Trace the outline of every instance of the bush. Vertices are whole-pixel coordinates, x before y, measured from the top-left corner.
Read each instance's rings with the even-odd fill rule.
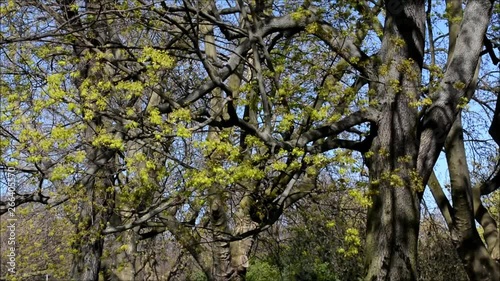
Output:
[[[274,267],[267,262],[262,260],[254,260],[249,267],[246,276],[246,281],[274,281],[281,280],[281,276],[278,268]]]

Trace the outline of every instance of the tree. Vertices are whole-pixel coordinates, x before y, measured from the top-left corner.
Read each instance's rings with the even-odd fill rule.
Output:
[[[67,280],[69,276],[69,271],[71,259],[71,255],[68,238],[72,236],[72,231],[71,226],[61,214],[61,210],[56,208],[47,211],[40,203],[35,205],[25,206],[17,209],[16,216],[15,241],[17,245],[16,260],[16,276],[23,280],[45,280],[47,275],[52,280]],[[11,221],[2,218],[1,224],[2,230],[1,234],[2,238],[1,253],[2,257],[8,257],[10,249],[14,244],[8,244],[10,240],[4,239],[6,234],[10,235],[10,233],[4,231],[6,227]],[[9,271],[10,265],[5,262],[1,264],[2,279]]]
[[[322,178],[318,184],[319,186],[309,200],[300,201],[291,209],[270,229],[259,236],[256,245],[255,258],[256,262],[249,267],[249,272],[256,270],[264,264],[270,266],[280,273],[280,278],[269,278],[265,280],[360,280],[363,276],[363,246],[364,238],[362,234],[366,232],[366,208],[370,203],[369,198],[360,191],[359,181],[353,180],[349,182],[338,183],[331,179]]]
[[[492,280],[500,278],[500,269],[497,262],[499,255],[497,222],[492,217],[481,201],[480,196],[488,194],[494,190],[485,187],[497,184],[498,171],[492,170],[496,175],[488,181],[479,183],[477,187],[473,189],[468,164],[461,159],[466,159],[466,152],[464,142],[464,130],[462,126],[462,114],[459,113],[446,139],[445,149],[451,184],[451,195],[453,202],[453,208],[444,194],[436,177],[432,175],[430,182],[430,187],[450,230],[452,240],[471,280]],[[450,27],[450,46],[448,58],[448,68],[455,49],[459,27],[458,22],[452,19],[462,16],[461,3],[454,1],[448,1],[449,8],[448,23]],[[494,133],[497,116],[493,118],[490,128],[490,134],[499,146],[500,144]],[[486,230],[484,234],[484,244],[475,226],[476,220]],[[470,100],[473,96],[476,89],[471,87],[465,92],[465,99]],[[478,79],[480,63],[479,61],[472,82],[475,86]],[[491,57],[495,62],[496,56],[492,53]],[[491,47],[486,44],[487,49]]]
[[[421,198],[444,146],[451,171],[453,205],[452,238],[470,277],[494,281],[500,271],[488,250],[493,253],[491,226],[485,233],[486,247],[474,227],[474,219],[484,223],[478,196],[472,197],[470,180],[459,175],[467,174],[463,146],[460,142],[460,112],[475,95],[480,57],[487,54],[495,64],[496,38],[485,40],[494,4],[493,0],[469,0],[461,12],[461,2],[449,1],[447,11],[449,19],[448,54],[437,55],[448,60],[445,71],[439,71],[434,41],[432,5],[421,0],[376,2],[366,1],[237,1],[233,4],[214,1],[115,1],[35,0],[31,1],[9,1],[1,6],[2,101],[1,130],[2,166],[14,168],[19,178],[25,178],[29,184],[15,191],[16,206],[37,201],[49,206],[65,206],[65,216],[73,225],[71,279],[96,281],[100,275],[123,280],[152,276],[155,267],[145,249],[159,237],[170,237],[183,248],[167,277],[182,263],[184,251],[189,254],[208,280],[244,280],[253,243],[257,234],[271,227],[289,207],[318,189],[318,178],[333,173],[338,181],[350,181],[354,174],[369,173],[369,204],[366,230],[366,280],[416,280]],[[498,104],[498,100],[489,131],[497,142]],[[498,188],[498,171],[485,185],[490,193]],[[488,259],[488,269],[476,265],[483,257]],[[495,85],[488,85],[488,92],[495,92]],[[474,247],[462,247],[472,240]]]

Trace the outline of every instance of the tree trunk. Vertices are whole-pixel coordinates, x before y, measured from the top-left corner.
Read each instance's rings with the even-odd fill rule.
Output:
[[[452,224],[450,228],[451,237],[468,275],[471,280],[482,280],[487,281],[500,280],[500,268],[492,258],[488,252],[477,231],[474,218],[474,211],[472,191],[470,184],[469,172],[466,160],[465,148],[463,140],[463,130],[461,120],[461,116],[459,115],[452,127],[447,139],[445,147],[451,182],[453,206],[454,210]]]
[[[452,241],[456,248],[457,252],[463,263],[470,280],[500,280],[500,267],[495,262],[490,255],[480,237],[475,224],[475,213],[479,215],[478,211],[482,205],[480,201],[480,196],[473,196],[464,143],[462,121],[461,113],[459,113],[448,134],[445,144],[446,155],[452,189],[451,193],[453,202],[453,211],[449,225]],[[450,43],[447,66],[451,63],[460,29],[460,22],[451,19],[462,18],[462,2],[457,0],[447,0],[449,18],[448,22],[450,29],[449,39]],[[478,64],[471,83],[472,85],[465,94],[467,100],[471,99],[475,91],[475,86],[477,83],[479,71],[479,62]]]
[[[407,163],[398,163],[398,159],[402,159],[407,155],[416,155],[416,143],[411,140],[405,140],[404,125],[402,128],[398,127],[393,130],[389,129],[384,132],[379,128],[379,134],[372,147],[373,151],[379,151],[385,147],[393,148],[388,156],[384,152],[374,156],[369,161],[371,188],[374,193],[373,204],[368,213],[367,236],[366,246],[368,273],[365,280],[369,281],[382,280],[417,280],[417,246],[419,223],[419,202],[414,172],[416,163],[413,158]],[[386,120],[379,125],[386,128],[390,126],[396,117],[387,114]],[[391,135],[395,131],[400,131],[395,135]]]
[[[248,237],[239,241],[235,241],[231,243],[231,265],[236,271],[234,281],[244,281],[249,263],[248,255],[254,242],[254,237]],[[245,195],[239,205],[239,209],[236,214],[234,235],[239,235],[255,228],[257,224],[251,220],[249,212],[250,207],[253,201],[250,196]]]
[[[88,167],[83,178],[74,188],[77,202],[75,216],[73,221],[76,225],[76,241],[71,244],[74,252],[71,273],[72,280],[98,280],[104,243],[102,232],[110,217],[114,194],[107,189],[113,185],[113,176],[115,172],[115,161],[116,151],[103,147],[97,147],[91,144],[96,136],[97,128],[101,126],[105,129],[109,129],[109,124],[97,109],[93,108],[95,117],[87,122],[85,131],[86,151]],[[69,0],[61,3],[63,10],[62,20],[58,19],[58,23],[62,29],[79,30],[83,28],[79,13],[73,7],[77,1]],[[87,77],[88,70],[93,67],[95,62],[91,60],[81,60],[78,67],[81,75],[72,79],[77,89],[81,89],[84,79],[94,79],[93,81],[105,80],[110,73],[105,73],[114,71],[109,68],[101,69],[100,77]],[[96,36],[103,41],[107,41],[108,37],[113,34],[106,22],[98,21],[92,28],[93,35],[88,37]],[[73,54],[78,57],[88,49],[87,38],[75,37],[73,43]],[[102,4],[97,1],[85,1],[85,10],[97,15],[101,14]],[[81,97],[81,105],[91,108],[93,101],[86,100],[85,96]],[[115,138],[122,139],[117,134]]]
[[[418,150],[417,132],[418,118],[417,109],[409,105],[418,99],[422,64],[423,60],[424,28],[425,15],[423,1],[409,1],[400,10],[386,3],[387,14],[380,58],[381,64],[380,69],[384,68],[388,71],[379,71],[379,83],[372,83],[371,87],[377,90],[376,99],[381,103],[383,112],[376,125],[377,135],[373,141],[370,151],[373,155],[367,159],[373,196],[373,204],[368,213],[366,251],[367,273],[365,281],[400,280],[417,280],[417,245],[419,225],[419,199],[417,193],[422,189],[416,170]],[[401,71],[403,65],[409,66],[407,70]]]
[[[137,251],[138,237],[137,233],[138,229],[136,228],[125,231],[118,236],[121,238],[118,243],[114,242],[114,250],[118,251],[113,258],[114,264],[112,269],[114,274],[117,278],[117,280],[122,281],[135,280],[138,270],[138,255]],[[125,245],[126,249],[119,249]]]
[[[208,190],[209,195],[210,219],[212,230],[212,236],[213,240],[212,247],[212,276],[214,281],[223,281],[231,279],[235,271],[231,265],[231,256],[230,243],[226,240],[229,230],[225,205],[225,201],[223,197],[223,190],[222,186],[216,184]],[[204,37],[205,51],[206,58],[205,62],[210,71],[215,71],[213,65],[217,60],[217,53],[213,27],[209,22],[201,22],[200,30]],[[213,114],[217,114],[222,110],[221,106],[223,102],[220,89],[215,89],[213,92],[214,97],[211,101],[211,105],[214,110]],[[207,136],[207,141],[219,141],[218,128],[209,127],[209,132]],[[222,160],[221,155],[213,155],[206,166],[216,165]],[[205,9],[210,10],[213,4],[208,1],[203,2]]]
[[[112,186],[111,176],[114,175],[106,165],[113,162],[114,153],[102,149],[89,148],[87,152],[91,166],[82,182],[82,192],[83,196],[79,197],[78,208],[75,221],[76,225],[76,241],[72,246],[75,252],[73,259],[71,274],[73,280],[91,281],[98,280],[104,243],[104,238],[101,233],[109,218],[109,200],[110,195],[106,191],[107,187]],[[90,128],[86,131],[93,132]]]

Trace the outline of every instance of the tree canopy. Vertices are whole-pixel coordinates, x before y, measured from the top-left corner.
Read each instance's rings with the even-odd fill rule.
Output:
[[[11,0],[0,3],[0,131],[1,167],[5,180],[0,184],[2,232],[9,234],[5,218],[18,218],[14,251],[2,240],[2,255],[16,252],[16,275],[3,263],[1,279],[16,280],[45,274],[63,280],[259,280],[259,272],[271,280],[428,280],[428,258],[445,259],[437,253],[431,254],[435,242],[448,250],[470,280],[500,280],[499,192],[500,180],[500,109],[499,94],[500,5],[492,0],[444,1],[399,0],[283,1],[259,1],[35,0],[21,1]],[[441,154],[449,179],[449,185],[435,168]],[[438,208],[443,220],[429,218],[426,209],[430,204]],[[44,242],[55,247],[39,257]]]

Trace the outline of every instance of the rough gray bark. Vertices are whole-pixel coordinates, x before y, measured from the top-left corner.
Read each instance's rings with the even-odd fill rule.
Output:
[[[212,229],[212,235],[213,241],[211,245],[212,251],[212,265],[211,274],[212,280],[217,281],[231,280],[235,271],[231,265],[231,254],[229,241],[225,241],[225,236],[230,230],[228,224],[226,205],[224,201],[224,192],[220,185],[215,185],[208,191],[208,195],[210,214],[210,221]],[[200,22],[200,30],[204,37],[205,51],[206,59],[202,60],[207,71],[210,75],[212,80],[217,76],[214,74],[216,71],[213,65],[217,60],[217,53],[213,27],[209,22]],[[211,102],[211,108],[215,111],[211,114],[216,114],[223,110],[222,106],[223,102],[220,89],[215,89],[212,93],[214,97]],[[218,133],[218,129],[213,127],[209,127],[209,132],[207,138],[208,141],[217,141],[219,138]],[[211,165],[212,161],[219,162],[223,156],[221,155],[213,155],[206,165]],[[203,9],[210,10],[210,6],[216,4],[202,1]]]
[[[459,115],[452,127],[447,139],[445,147],[451,182],[453,206],[452,224],[450,226],[451,237],[468,275],[471,280],[500,280],[500,267],[492,258],[488,252],[479,235],[475,226],[473,197],[470,182],[469,172],[466,160],[465,149],[463,139],[463,129],[461,123],[461,116]]]
[[[475,87],[472,83],[475,71],[483,44],[484,35],[490,21],[493,4],[494,0],[476,0],[468,2],[465,9],[461,26],[456,43],[454,52],[448,67],[439,85],[438,89],[432,96],[433,103],[425,113],[421,126],[419,152],[417,164],[418,172],[422,178],[423,182],[427,183],[435,163],[440,153],[447,135],[459,111],[458,105],[461,99],[469,89],[469,87]]]
[[[475,225],[475,217],[479,217],[479,222],[484,224],[488,228],[490,236],[490,247],[495,248],[495,243],[491,238],[491,226],[488,222],[486,214],[481,202],[479,193],[477,191],[473,194],[465,149],[461,113],[460,111],[457,117],[453,124],[445,142],[446,157],[448,165],[451,182],[451,194],[453,202],[452,212],[446,215],[448,225],[453,243],[470,279],[473,280],[496,280],[500,279],[500,268],[496,263],[486,248],[480,237]],[[448,54],[448,68],[454,55],[457,38],[460,28],[460,23],[449,19],[450,33],[449,38],[450,42],[450,46]],[[462,14],[461,1],[449,0],[447,4],[449,8],[448,12],[450,18],[459,18]],[[471,83],[464,95],[468,100],[472,98],[478,78],[479,68],[478,63]],[[448,200],[440,192],[435,190],[433,193],[435,198],[442,198],[438,200]],[[438,185],[430,188],[440,188]]]
[[[231,265],[234,269],[236,273],[234,279],[236,281],[244,281],[249,264],[249,254],[255,239],[251,236],[238,241],[231,242]],[[250,196],[244,196],[241,201],[239,205],[239,209],[235,216],[235,224],[234,235],[240,235],[244,233],[252,230],[256,228],[256,223],[251,220],[250,215],[250,207],[253,201]]]
[[[108,191],[109,187],[113,186],[113,177],[116,173],[115,160],[117,150],[95,146],[92,143],[99,128],[104,128],[110,132],[111,124],[100,112],[96,110],[92,119],[87,121],[85,134],[87,162],[89,167],[82,181],[75,188],[81,188],[83,196],[78,203],[78,212],[75,220],[77,240],[72,246],[76,253],[73,257],[71,276],[74,280],[98,280],[99,273],[101,268],[101,260],[104,244],[104,237],[102,233],[111,216],[113,206],[114,194]],[[88,46],[94,46],[115,39],[105,21],[98,21],[87,34],[75,36],[73,51],[76,56],[88,50]],[[79,19],[74,20],[79,14],[71,8],[76,2],[71,0],[63,3],[64,11],[61,19],[58,19],[60,25],[65,26],[71,31],[81,29],[82,25]],[[95,60],[80,64],[80,77],[74,79],[75,87],[80,88],[82,81],[88,78],[88,70],[94,66]],[[100,16],[104,7],[97,1],[88,0],[84,6],[85,10]],[[110,68],[106,68],[92,79],[100,80],[106,80],[114,71]],[[85,36],[96,37],[95,44],[90,44],[89,39]],[[115,134],[114,138],[121,139],[121,134]],[[81,102],[88,102],[83,97]]]
[[[72,264],[71,277],[75,280],[93,281],[98,279],[101,263],[101,259],[104,243],[104,239],[101,233],[109,218],[109,200],[112,195],[106,192],[106,188],[112,185],[111,177],[113,174],[107,164],[114,158],[114,153],[105,151],[98,149],[89,148],[87,153],[91,156],[88,159],[91,164],[88,174],[82,181],[83,194],[86,194],[78,203],[78,212],[75,219],[77,240],[71,245],[75,251]],[[89,128],[88,131],[94,131]]]
[[[367,159],[370,175],[371,188],[375,194],[368,216],[366,249],[368,270],[365,281],[390,280],[417,280],[417,246],[419,222],[419,203],[416,170],[416,159],[418,148],[416,131],[418,120],[417,109],[408,105],[418,98],[418,87],[420,83],[421,66],[423,61],[424,28],[425,16],[423,1],[410,1],[405,4],[403,12],[393,14],[388,12],[385,25],[384,36],[380,53],[381,63],[388,66],[388,73],[379,73],[379,84],[371,85],[377,89],[377,99],[381,100],[381,119],[376,123],[377,134],[369,150],[375,154]],[[402,63],[410,63],[411,71],[404,73],[397,70]],[[404,40],[403,46],[396,47],[393,40]],[[390,86],[392,81],[399,81],[398,87]]]

